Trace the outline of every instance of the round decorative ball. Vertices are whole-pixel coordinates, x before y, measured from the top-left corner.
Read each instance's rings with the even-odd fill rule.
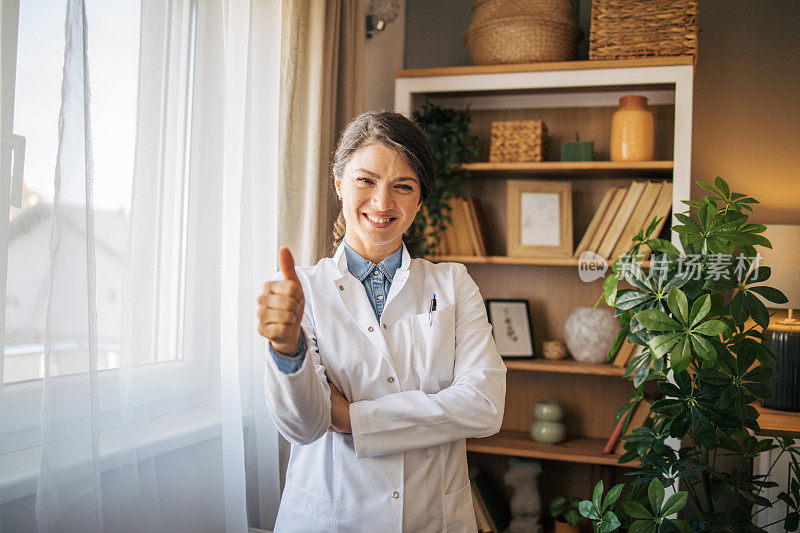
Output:
[[[567,353],[566,345],[562,342],[557,340],[548,340],[543,343],[543,355],[545,359],[556,360],[564,359],[566,357]]]
[[[547,400],[537,402],[534,406],[534,418],[538,421],[547,421],[558,422],[563,420],[564,410],[562,404],[556,401]]]
[[[588,363],[600,363],[605,362],[610,347],[619,329],[618,321],[614,318],[612,310],[605,308],[577,307],[570,315],[566,321],[564,334],[567,347],[575,360]]]

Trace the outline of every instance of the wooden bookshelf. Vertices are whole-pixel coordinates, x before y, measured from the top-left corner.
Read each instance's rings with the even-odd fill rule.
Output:
[[[538,173],[568,173],[585,172],[590,176],[599,171],[629,172],[650,171],[664,171],[671,174],[674,166],[672,161],[652,161],[630,162],[604,161],[583,161],[573,162],[551,161],[541,162],[476,162],[462,165],[463,168],[472,172],[494,172],[494,177],[505,179],[505,173],[515,172]]]
[[[508,370],[574,374],[601,376],[611,376],[622,377],[626,368],[615,366],[609,363],[584,363],[573,360],[522,359],[503,359]]]
[[[559,444],[544,444],[533,441],[528,433],[522,431],[502,430],[497,434],[483,439],[467,439],[467,450],[471,452],[569,462],[637,468],[641,465],[636,461],[619,465],[620,454],[603,454],[602,450],[606,443],[605,439],[581,437],[571,437]]]
[[[600,278],[585,284],[577,274],[578,258],[565,256],[523,257],[505,255],[508,236],[507,180],[532,178],[570,180],[572,192],[573,239],[588,227],[610,188],[630,186],[631,180],[657,180],[671,183],[673,212],[684,210],[681,201],[690,197],[692,71],[692,58],[659,58],[615,61],[578,61],[524,65],[475,66],[397,71],[395,89],[395,111],[410,116],[426,99],[448,108],[471,108],[471,132],[479,137],[476,162],[463,165],[473,175],[465,184],[464,194],[480,201],[482,235],[490,253],[486,255],[446,255],[427,258],[435,262],[455,262],[465,264],[484,298],[528,300],[533,341],[537,349],[548,339],[562,339],[566,321],[577,306],[593,306],[602,291]],[[619,455],[601,453],[614,428],[613,416],[628,399],[633,384],[622,378],[625,369],[609,364],[586,364],[571,360],[508,359],[506,407],[500,433],[483,439],[467,439],[470,461],[501,480],[508,464],[502,456],[540,459],[549,477],[541,484],[543,502],[557,494],[590,494],[599,471],[610,481],[639,463],[618,464]],[[559,141],[580,137],[594,142],[596,161],[573,162],[489,163],[491,126],[494,121],[541,119],[548,125],[549,154],[557,160]],[[651,100],[656,126],[655,162],[609,162],[609,125],[620,96],[645,93]],[[563,404],[569,439],[557,446],[533,442],[529,435],[535,404],[546,399]],[[649,269],[649,260],[639,264]]]
[[[759,412],[759,416],[758,421],[761,428],[760,434],[778,436],[784,436],[800,438],[800,412],[782,411],[767,408],[757,404],[755,406]]]

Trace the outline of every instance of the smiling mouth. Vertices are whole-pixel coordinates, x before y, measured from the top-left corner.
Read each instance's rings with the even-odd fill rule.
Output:
[[[364,217],[368,219],[372,224],[381,227],[383,227],[387,225],[396,220],[396,217],[377,217],[364,213]]]

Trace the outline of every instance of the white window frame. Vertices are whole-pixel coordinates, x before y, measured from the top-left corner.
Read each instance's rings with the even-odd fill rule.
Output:
[[[191,151],[197,128],[194,124],[192,105],[202,88],[192,80],[203,74],[204,58],[195,56],[197,36],[211,29],[196,26],[204,5],[196,0],[142,0],[142,18],[150,34],[161,32],[163,41],[143,43],[140,60],[140,99],[136,130],[158,131],[160,136],[137,135],[137,173],[155,177],[161,188],[158,228],[158,285],[174,288],[170,291],[154,290],[157,295],[154,330],[151,348],[134,366],[127,369],[131,390],[158,391],[141,398],[141,412],[151,417],[206,405],[210,416],[217,412],[218,392],[216,383],[212,383],[208,365],[209,357],[198,355],[198,349],[218,358],[219,340],[218,328],[205,326],[209,337],[195,340],[191,346],[184,346],[182,336],[187,317],[184,305],[188,279],[199,285],[203,279],[217,274],[213,267],[187,260],[187,243],[200,236],[218,233],[219,219],[201,216],[202,204],[192,205],[189,197],[211,203],[217,199],[209,189],[208,180],[195,179]],[[41,444],[40,422],[42,390],[42,379],[37,379],[3,385],[2,375],[5,331],[5,301],[8,242],[8,224],[4,223],[0,232],[0,301],[3,305],[0,311],[0,420],[4,421],[5,437],[0,444],[0,455],[36,447]],[[12,76],[2,78],[2,123],[5,131],[11,131],[19,6],[19,0],[2,0],[2,43],[3,73],[12,72]],[[121,373],[117,368],[99,372],[100,397],[109,400],[101,404],[101,413],[112,413],[119,408],[115,401]],[[82,374],[55,377],[53,383],[61,397],[80,396]],[[202,296],[208,301],[194,301],[199,309],[212,309],[220,293],[211,289]],[[4,193],[0,197],[0,214],[8,221],[9,197]],[[3,169],[11,168],[5,142],[3,148]],[[8,173],[3,171],[3,191],[7,191]],[[168,317],[166,328],[157,317]],[[14,68],[7,70],[8,61],[13,61]],[[208,53],[213,53],[212,47],[202,47]],[[156,353],[156,362],[148,359]]]

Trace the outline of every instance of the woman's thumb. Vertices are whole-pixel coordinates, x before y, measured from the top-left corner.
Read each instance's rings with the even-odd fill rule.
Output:
[[[295,281],[299,283],[299,279],[296,274],[295,270],[293,257],[290,251],[287,247],[282,247],[279,251],[279,265],[285,280]]]

